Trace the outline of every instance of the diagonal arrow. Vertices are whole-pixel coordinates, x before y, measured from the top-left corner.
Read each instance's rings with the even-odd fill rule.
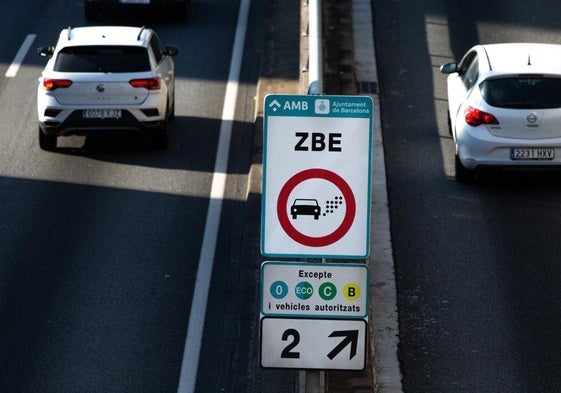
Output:
[[[357,354],[358,336],[359,330],[348,330],[346,331],[335,331],[330,334],[329,337],[346,337],[326,356],[331,360],[339,354],[347,345],[351,344],[350,354],[349,361]]]

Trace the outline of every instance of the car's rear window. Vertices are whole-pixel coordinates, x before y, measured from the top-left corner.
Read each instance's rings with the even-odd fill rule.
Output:
[[[561,78],[546,77],[540,76],[518,76],[516,77],[489,79],[480,84],[480,90],[483,97],[488,104],[495,107],[519,109],[548,109],[561,107]]]
[[[146,48],[131,46],[77,46],[63,48],[57,55],[54,66],[54,71],[69,72],[101,72],[108,73],[135,72],[150,71],[149,55]]]

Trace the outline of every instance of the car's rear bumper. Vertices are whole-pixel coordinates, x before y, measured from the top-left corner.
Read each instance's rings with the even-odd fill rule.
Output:
[[[485,127],[467,127],[456,135],[456,143],[460,160],[463,166],[469,169],[475,169],[481,166],[529,167],[561,167],[561,137],[542,139],[524,139],[502,138],[494,136],[488,132]],[[551,159],[520,159],[516,160],[512,158],[512,148],[552,148],[555,156]]]
[[[63,121],[51,120],[39,121],[39,127],[45,135],[63,136],[78,135],[88,136],[89,135],[112,135],[125,134],[156,135],[166,131],[162,129],[163,120],[144,121],[140,121],[133,116],[129,111],[123,110],[121,119],[84,119],[80,110],[75,110]]]

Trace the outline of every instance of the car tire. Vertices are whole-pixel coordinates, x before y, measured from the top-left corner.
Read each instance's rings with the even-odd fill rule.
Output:
[[[456,152],[455,159],[455,178],[457,182],[462,183],[470,183],[474,181],[475,175],[475,171],[467,168],[462,164],[458,154]]]
[[[169,117],[169,108],[166,112],[166,116],[164,120],[162,120],[157,133],[156,133],[151,136],[151,143],[152,147],[158,150],[166,150],[168,146],[168,139]]]
[[[169,114],[168,119],[169,122],[173,122],[175,119],[175,94],[173,94],[172,106],[171,107],[169,110]]]
[[[449,110],[448,113],[448,131],[450,136],[453,136],[452,125],[450,114]]]
[[[52,151],[56,149],[57,143],[57,139],[56,135],[46,135],[39,127],[38,135],[39,133],[39,145],[42,150],[48,151]]]

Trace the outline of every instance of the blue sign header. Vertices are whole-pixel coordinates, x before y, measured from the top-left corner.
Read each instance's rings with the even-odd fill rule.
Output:
[[[277,95],[275,94],[266,96],[264,105],[265,116],[291,116],[314,117],[371,118],[373,109],[372,99],[367,96],[331,96],[311,95]]]

